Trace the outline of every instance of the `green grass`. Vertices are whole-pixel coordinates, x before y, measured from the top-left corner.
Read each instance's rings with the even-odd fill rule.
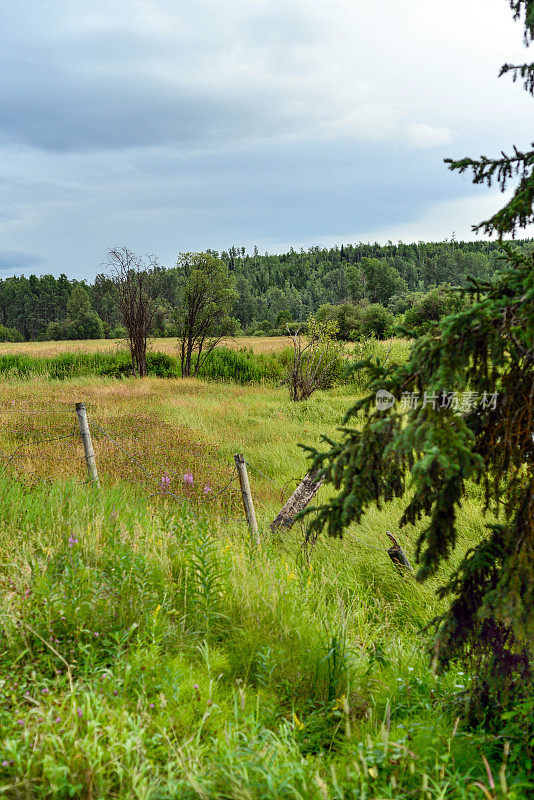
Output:
[[[0,554],[3,588],[1,615],[0,787],[6,797],[262,798],[478,797],[471,780],[484,777],[481,751],[497,765],[502,744],[487,735],[455,728],[468,678],[457,668],[438,678],[429,669],[422,627],[437,608],[430,590],[397,573],[380,551],[361,549],[354,535],[341,542],[322,542],[308,563],[300,557],[295,539],[266,543],[260,552],[251,552],[244,529],[219,527],[206,515],[193,515],[187,507],[153,506],[121,486],[97,493],[68,482],[29,489],[5,477],[0,482]]]
[[[0,353],[0,375],[7,380],[28,380],[36,378],[51,380],[70,380],[82,377],[97,376],[125,378],[131,375],[131,359],[123,345],[122,349],[108,350],[84,350],[56,352],[52,355],[34,355],[26,352]],[[251,347],[231,348],[227,346],[218,346],[203,360],[198,376],[203,379],[230,382],[242,385],[281,382],[286,376],[293,350],[287,347],[271,352],[254,352]],[[407,354],[410,342],[398,339],[387,341],[369,340],[361,344],[347,344],[347,357],[355,361],[371,357],[380,360],[403,360]],[[166,352],[149,351],[147,355],[147,374],[154,377],[175,378],[181,375],[179,358]],[[352,375],[345,374],[344,364],[340,359],[337,371],[337,383],[354,383],[358,386],[363,384],[365,370]]]
[[[12,380],[26,380],[39,377],[51,380],[65,380],[89,376],[104,376],[116,378],[124,378],[131,375],[131,359],[125,351],[109,352],[100,352],[67,352],[52,356],[38,357],[17,353],[0,355],[0,375]],[[239,384],[258,383],[281,380],[285,375],[288,353],[284,351],[277,353],[255,353],[247,349],[236,350],[225,347],[217,347],[203,361],[199,371],[199,377],[212,380],[231,381]],[[156,377],[178,377],[180,373],[179,359],[163,352],[148,352],[147,357],[147,374]]]
[[[423,586],[395,570],[387,554],[387,529],[397,534],[402,502],[370,510],[342,541],[321,539],[310,552],[302,552],[300,526],[281,536],[270,537],[267,528],[282,499],[273,481],[288,492],[307,467],[297,442],[317,444],[321,433],[332,435],[353,394],[349,385],[316,394],[304,404],[290,404],[285,388],[169,379],[121,380],[87,377],[77,381],[36,378],[2,383],[0,398],[0,451],[11,453],[22,443],[21,458],[0,466],[0,797],[163,800],[169,798],[277,800],[470,799],[485,797],[474,781],[489,783],[482,756],[487,758],[496,781],[495,798],[527,800],[530,763],[525,735],[530,711],[526,706],[494,732],[467,728],[464,701],[472,678],[460,664],[438,677],[429,668],[430,635],[422,629],[441,608],[434,593],[460,555],[482,535],[481,500],[476,489],[458,514],[459,546],[446,570]],[[191,470],[199,487],[231,465],[234,452],[246,453],[262,538],[261,550],[251,550],[246,526],[225,517],[242,517],[237,489],[224,508],[182,491],[181,473]],[[40,438],[72,432],[74,399],[87,400],[102,484],[99,494],[87,486],[77,439],[39,443]],[[149,469],[149,477],[125,469],[124,453],[95,431],[97,422]],[[164,500],[149,481],[160,479],[162,465],[172,477],[172,490],[180,499]],[[407,527],[399,538],[412,561],[417,528]],[[505,740],[510,742],[505,791],[498,779]]]

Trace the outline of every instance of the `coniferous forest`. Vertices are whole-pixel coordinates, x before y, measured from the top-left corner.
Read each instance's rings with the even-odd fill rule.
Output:
[[[236,332],[272,334],[285,332],[287,324],[304,322],[312,313],[329,314],[336,317],[342,338],[350,338],[354,330],[384,337],[395,322],[406,320],[414,330],[424,330],[427,321],[437,321],[461,302],[460,295],[452,296],[442,291],[445,286],[467,287],[470,277],[480,280],[489,279],[499,267],[503,252],[497,242],[480,241],[458,242],[453,239],[437,243],[359,244],[328,248],[315,247],[278,254],[260,254],[257,248],[251,253],[242,248],[232,247],[220,253],[209,250],[227,265],[232,276],[237,297],[233,311]],[[113,280],[102,271],[92,283],[71,279],[63,274],[56,278],[49,274],[9,277],[0,281],[0,341],[19,341],[104,338],[124,335]],[[159,336],[175,336],[174,313],[179,295],[179,272],[173,265],[155,267],[151,272],[151,293],[157,304],[152,334]],[[513,243],[522,250],[529,252],[534,246],[531,239]]]

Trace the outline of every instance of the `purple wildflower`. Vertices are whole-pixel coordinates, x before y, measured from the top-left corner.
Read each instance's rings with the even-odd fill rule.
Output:
[[[164,490],[168,488],[170,484],[171,479],[170,478],[167,474],[164,474],[161,479],[161,486],[162,490]]]
[[[189,471],[183,475],[183,481],[186,486],[193,486],[194,482],[194,478],[192,473]]]
[[[19,719],[18,721],[17,719],[17,724],[21,726],[24,726],[24,720]]]
[[[212,488],[207,484],[206,486],[205,484],[203,491],[204,495],[210,495],[208,494],[212,493]]]
[[[55,723],[60,723],[61,721],[61,717],[58,716],[55,720]]]
[[[82,718],[83,714],[83,712],[81,708],[79,706],[77,709],[77,716],[80,718]]]
[[[73,547],[74,545],[78,543],[79,539],[71,536],[68,540],[69,547]]]
[[[4,761],[1,762],[1,766],[5,768],[9,767],[9,761],[4,760]]]

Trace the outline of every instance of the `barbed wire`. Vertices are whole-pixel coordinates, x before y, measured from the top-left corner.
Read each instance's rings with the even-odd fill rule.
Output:
[[[18,409],[20,408],[12,409],[0,409],[0,413],[8,413],[41,414],[66,413],[72,413],[72,408],[58,409],[42,409],[38,410],[30,409]]]
[[[178,476],[179,472],[174,469],[169,469],[159,464],[149,467],[143,462],[141,453],[127,448],[113,436],[95,419],[88,420],[92,431],[98,436],[105,438],[126,457],[127,461],[149,478],[151,482],[159,482],[160,477]],[[70,433],[29,439],[20,443],[16,449],[10,453],[0,451],[0,459],[4,461],[3,474],[24,448],[61,441],[80,436],[78,429]],[[217,503],[227,494],[238,477],[234,464],[228,464],[230,471],[228,479],[222,486],[218,486],[210,498],[213,503]],[[248,467],[277,489],[283,502],[288,491],[287,484],[293,481],[298,483],[299,479],[290,479],[283,487],[262,470],[249,461],[244,460]],[[0,409],[0,413],[25,414],[37,415],[42,414],[58,414],[73,413],[73,409],[36,409],[19,408],[15,409]],[[147,500],[156,497],[165,499],[170,498],[182,503],[189,498],[171,491],[163,483],[156,491],[146,495]],[[245,524],[246,518],[219,517],[219,521],[224,524],[234,523]],[[50,478],[40,476],[26,464],[24,472],[30,473],[35,480],[50,480]],[[15,432],[33,434],[34,430],[18,429]],[[257,496],[254,503],[260,507],[265,506]],[[46,458],[46,455],[32,454],[36,458]],[[90,478],[79,483],[84,486],[90,482]],[[86,456],[80,456],[80,461],[84,461]]]
[[[4,465],[3,473],[5,472],[10,463],[12,463],[17,453],[25,447],[32,445],[37,445],[45,443],[50,443],[55,441],[64,440],[79,435],[76,432],[59,436],[42,438],[28,442],[21,442],[18,446],[11,454],[5,456],[7,459]]]
[[[141,463],[139,451],[134,454],[129,451],[95,420],[90,420],[90,429],[106,439],[125,455],[129,462],[151,479],[157,481],[158,475],[165,477],[180,474],[175,470],[170,470],[158,464],[151,469]],[[20,443],[11,454],[0,449],[0,460],[4,461],[2,473],[4,474],[9,466],[24,448],[57,442],[80,437],[80,432],[76,427],[74,431],[64,434],[29,439]],[[300,483],[301,478],[291,478],[282,486],[250,461],[245,458],[245,464],[279,491],[283,502],[288,490],[288,483]],[[182,496],[170,491],[162,484],[159,490],[144,496],[149,500],[155,497],[164,499],[171,498],[182,503],[189,503],[189,498]],[[234,464],[228,464],[231,470],[228,481],[216,491],[210,499],[215,503],[225,495],[238,477]],[[47,409],[43,410],[23,409],[0,409],[0,413],[39,414],[72,413],[72,409]],[[310,550],[314,549],[318,539],[307,539],[303,529],[302,520],[300,520],[301,534],[303,535],[302,548],[304,557],[308,559]],[[218,515],[217,519],[220,524],[247,524],[247,518],[222,517]],[[358,541],[357,546],[383,554],[388,550],[383,546],[379,546],[363,541]],[[29,473],[34,481],[52,481],[49,476],[43,477],[26,465],[23,473]],[[34,434],[33,430],[11,429],[11,434],[24,432]],[[91,477],[76,483],[82,486],[91,483]],[[255,497],[255,506],[265,506],[259,499]],[[34,458],[47,457],[33,454]],[[86,456],[81,456],[79,460],[84,461]]]
[[[159,465],[157,471],[148,469],[136,458],[130,453],[118,442],[96,421],[91,421],[90,426],[96,426],[99,432],[120,450],[128,459],[133,464],[150,477],[151,479],[156,480],[158,475],[164,476],[175,475],[179,474],[174,470],[169,470]],[[166,498],[169,497],[181,502],[187,499],[161,486],[159,490],[146,496],[148,500],[154,497]],[[215,501],[219,500],[229,489],[231,485],[237,478],[237,472],[232,468],[233,473],[227,483],[217,491],[217,492],[211,499]]]
[[[245,464],[249,467],[254,471],[259,474],[276,487],[280,492],[286,491],[276,482],[257,467],[253,465],[245,459]]]

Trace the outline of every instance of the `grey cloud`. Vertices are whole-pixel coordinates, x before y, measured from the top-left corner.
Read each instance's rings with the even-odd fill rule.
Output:
[[[521,92],[495,80],[498,63],[497,42],[509,59],[515,58],[510,42],[518,33],[503,2],[494,3],[486,16],[487,0],[452,0],[448,5],[394,0],[375,3],[311,0],[112,0],[20,0],[4,5],[0,47],[0,237],[6,258],[0,268],[94,276],[106,245],[122,241],[140,252],[156,252],[170,264],[179,250],[255,243],[262,249],[281,243],[312,243],[346,233],[382,229],[424,218],[425,210],[473,194],[470,180],[447,172],[440,158],[498,151],[505,137],[528,132]],[[406,149],[412,124],[451,129],[459,135],[449,147],[430,150]],[[475,29],[482,12],[488,27],[485,38],[470,41],[466,13]]]
[[[4,251],[0,250],[0,273],[4,272],[4,278],[7,274],[11,274],[25,270],[35,270],[43,267],[46,263],[46,259],[37,255],[14,251]]]
[[[196,39],[179,28],[162,33],[116,30],[73,31],[69,36],[58,30],[56,41],[49,36],[40,41],[36,32],[27,40],[19,35],[19,41],[4,42],[0,63],[3,79],[0,85],[0,133],[6,141],[14,141],[52,150],[67,151],[173,144],[188,147],[198,147],[211,142],[226,142],[283,131],[288,133],[302,124],[302,108],[294,109],[292,92],[255,79],[245,59],[241,61],[234,54],[243,36],[253,50],[283,46],[289,54],[299,38],[295,33],[303,16],[293,14],[292,24],[278,26],[282,36],[276,32],[278,16],[272,13],[249,20],[250,28],[239,33],[235,41],[208,28],[209,34]],[[311,30],[311,24],[303,24],[303,30]],[[227,66],[217,71],[217,62]],[[272,61],[281,70],[278,58]]]

